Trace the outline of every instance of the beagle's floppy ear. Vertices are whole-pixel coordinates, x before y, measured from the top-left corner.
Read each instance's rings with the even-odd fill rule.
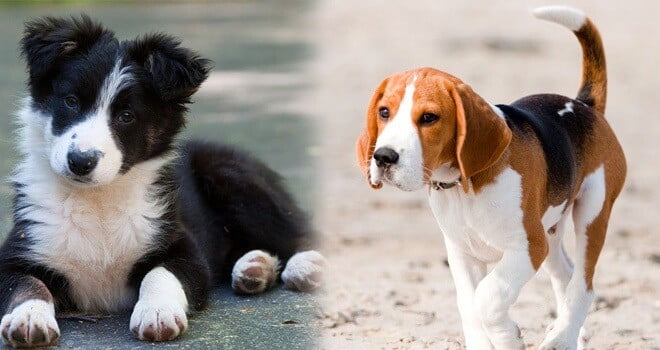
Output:
[[[469,192],[469,179],[476,174],[492,166],[502,155],[510,143],[512,134],[505,121],[494,113],[492,108],[466,84],[460,83],[446,83],[446,87],[453,99],[456,110],[456,156],[461,175],[462,186],[465,192]]]
[[[382,183],[375,184],[371,183],[370,176],[370,162],[374,151],[376,140],[378,136],[377,113],[377,104],[383,96],[385,88],[389,80],[389,78],[382,81],[375,91],[370,101],[366,114],[366,125],[365,129],[357,140],[356,146],[358,165],[366,177],[367,181],[373,189],[379,189],[382,187]]]

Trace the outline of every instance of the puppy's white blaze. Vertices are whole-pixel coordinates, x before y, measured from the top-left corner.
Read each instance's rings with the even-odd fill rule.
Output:
[[[562,109],[557,111],[557,112],[559,116],[563,116],[568,113],[572,113],[574,112],[573,108],[574,106],[572,102],[568,102],[564,105],[566,106]]]
[[[573,31],[577,31],[586,23],[587,17],[581,10],[566,6],[547,6],[536,8],[532,12],[535,17],[560,24],[568,28]]]
[[[410,84],[406,86],[405,92],[398,109],[397,113],[392,120],[386,126],[376,142],[375,151],[382,147],[388,147],[399,153],[399,159],[397,163],[389,167],[389,174],[385,174],[377,168],[375,160],[372,158],[371,165],[372,183],[378,183],[384,175],[390,183],[404,190],[414,190],[423,187],[423,159],[421,143],[418,132],[412,118],[412,111],[414,104],[415,83],[417,79],[416,75]]]
[[[113,69],[105,79],[93,111],[81,122],[72,126],[61,135],[57,136],[47,135],[45,139],[50,141],[52,146],[50,161],[53,170],[62,175],[67,175],[67,154],[72,149],[76,149],[82,152],[93,150],[99,150],[102,155],[96,167],[90,175],[93,185],[103,185],[112,181],[117,175],[121,168],[123,156],[117,145],[110,128],[111,119],[110,108],[112,102],[120,91],[128,85],[133,78],[127,67],[121,67],[121,63],[118,59]]]
[[[188,301],[181,283],[176,276],[164,267],[160,266],[153,269],[145,275],[141,283],[139,294],[139,301],[149,304],[159,305],[164,305],[175,304],[181,307],[187,313],[189,309]]]
[[[121,67],[121,59],[117,60],[113,69],[106,79],[99,95],[99,99],[97,103],[99,111],[105,111],[106,113],[115,97],[119,92],[130,84],[133,78],[130,72],[130,66]]]

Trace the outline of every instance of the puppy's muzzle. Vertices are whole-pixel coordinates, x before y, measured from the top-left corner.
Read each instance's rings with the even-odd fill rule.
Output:
[[[380,168],[386,168],[392,165],[397,163],[399,159],[399,154],[391,148],[385,147],[381,147],[375,151],[373,156],[376,162],[376,165]]]

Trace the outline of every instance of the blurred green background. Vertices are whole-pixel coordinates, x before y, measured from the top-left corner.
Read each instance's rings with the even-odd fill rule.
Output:
[[[18,45],[25,20],[44,15],[66,15],[86,13],[115,31],[119,39],[130,39],[147,32],[162,31],[178,36],[189,47],[215,62],[214,72],[196,96],[190,110],[187,129],[182,138],[202,138],[240,146],[260,158],[282,174],[303,208],[313,215],[314,194],[313,179],[316,132],[310,120],[296,111],[295,104],[311,87],[305,68],[315,54],[313,48],[304,36],[307,17],[315,3],[311,1],[270,0],[266,1],[178,2],[129,1],[0,1],[0,109],[4,115],[0,119],[0,177],[4,180],[0,188],[0,227],[3,237],[11,226],[11,189],[6,180],[17,160],[13,114],[25,92],[26,69],[18,54]],[[200,348],[310,348],[316,333],[313,313],[314,303],[313,298],[279,290],[251,299],[236,297],[225,287],[217,292],[210,310],[192,320],[190,333],[182,340],[169,346]],[[63,334],[63,344],[68,348],[123,348],[149,345],[136,343],[128,332],[128,321],[125,314],[94,324],[60,321]]]

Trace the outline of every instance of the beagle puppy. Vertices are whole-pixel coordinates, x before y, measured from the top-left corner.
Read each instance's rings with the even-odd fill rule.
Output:
[[[607,86],[605,56],[600,35],[594,24],[580,11],[569,7],[552,6],[535,9],[534,16],[558,23],[573,30],[583,49],[582,81],[576,99],[553,94],[541,94],[525,97],[507,105],[490,105],[459,78],[432,68],[422,68],[395,74],[385,79],[377,88],[371,99],[366,116],[366,128],[357,142],[358,162],[371,186],[376,189],[386,183],[406,191],[426,188],[433,213],[445,238],[449,263],[457,292],[457,302],[468,349],[521,349],[525,347],[518,325],[509,317],[508,309],[515,302],[523,285],[530,280],[541,267],[549,273],[557,302],[557,318],[550,327],[540,349],[575,349],[586,344],[587,333],[582,327],[594,296],[592,284],[595,266],[604,242],[611,209],[623,186],[626,173],[626,161],[621,147],[604,116]],[[573,263],[561,244],[566,221],[572,215],[577,243]],[[487,264],[495,264],[489,273]]]

